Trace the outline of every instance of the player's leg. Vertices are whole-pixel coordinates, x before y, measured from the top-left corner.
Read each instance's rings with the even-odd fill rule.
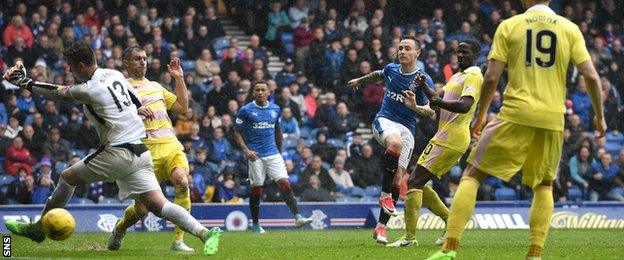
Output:
[[[522,182],[527,185],[533,188],[533,198],[529,216],[530,234],[530,245],[527,254],[527,259],[541,259],[542,252],[547,235],[549,230],[554,204],[552,189],[552,183],[555,178],[560,159],[563,142],[563,133],[560,131],[555,131],[540,129],[535,136],[534,140],[529,150],[529,155],[523,167],[523,173]]]
[[[182,167],[175,167],[171,173],[171,181],[174,186],[174,203],[180,206],[186,210],[190,212],[191,204],[189,186],[188,178],[187,177],[190,169]],[[184,231],[176,226],[174,230],[174,234],[171,249],[175,251],[194,252],[193,249],[184,244],[183,240],[184,236]]]
[[[262,158],[254,160],[248,160],[248,174],[250,182],[249,203],[250,211],[252,218],[252,232],[260,234],[265,232],[261,226],[259,220],[260,202],[262,197],[264,193],[264,184],[266,173],[266,168]]]
[[[127,229],[133,225],[146,215],[149,211],[141,202],[137,200],[132,204],[127,207],[122,218],[118,220],[113,231],[109,237],[107,248],[109,250],[119,250],[121,247]]]
[[[287,205],[295,218],[295,227],[301,227],[308,224],[312,222],[312,219],[303,217],[299,212],[298,205],[294,196],[288,177],[286,170],[284,166],[284,162],[283,158],[280,153],[272,156],[267,157],[266,161],[267,163],[267,174],[271,180],[275,181],[279,188],[281,197]]]

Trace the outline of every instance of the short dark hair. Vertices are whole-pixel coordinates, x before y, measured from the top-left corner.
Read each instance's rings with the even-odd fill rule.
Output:
[[[417,48],[420,49],[421,47],[421,43],[416,37],[408,35],[401,37],[401,41],[406,40],[412,40],[414,41]]]
[[[127,60],[134,51],[145,51],[144,49],[138,46],[133,46],[135,47],[128,47],[124,50],[122,58],[123,60]]]
[[[258,80],[254,82],[253,85],[252,89],[255,89],[256,86],[262,84],[267,85],[268,88],[268,83],[266,81],[262,80]]]
[[[81,62],[86,64],[91,65],[95,64],[95,56],[93,51],[88,44],[81,41],[77,41],[72,43],[68,48],[64,50],[64,55],[68,63],[75,65]]]
[[[460,42],[461,43],[466,43],[470,48],[474,55],[475,54],[477,56],[479,55],[481,50],[481,46],[479,42],[475,40],[465,40]]]

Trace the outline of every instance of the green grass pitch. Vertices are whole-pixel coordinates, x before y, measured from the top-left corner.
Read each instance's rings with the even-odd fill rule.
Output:
[[[441,231],[437,230],[424,230],[418,232],[420,247],[388,248],[374,242],[371,237],[371,229],[347,230],[326,230],[322,231],[304,230],[275,230],[267,229],[267,233],[258,235],[247,232],[227,232],[223,234],[219,253],[214,257],[222,259],[348,259],[356,258],[365,259],[423,259],[439,248],[432,244]],[[180,254],[169,251],[171,233],[160,232],[156,233],[128,233],[120,251],[106,251],[107,233],[76,234],[66,241],[59,242],[47,240],[39,245],[21,237],[13,236],[12,245],[12,257],[59,258],[76,258],[141,259],[145,260],[160,259],[180,259],[205,258],[201,253],[201,242],[187,234],[185,239],[188,245],[199,251],[194,254]],[[622,259],[624,246],[624,230],[551,230],[544,253],[544,259]],[[458,256],[459,259],[524,259],[528,238],[528,230],[466,230]],[[389,241],[393,241],[403,234],[403,230],[391,230]]]

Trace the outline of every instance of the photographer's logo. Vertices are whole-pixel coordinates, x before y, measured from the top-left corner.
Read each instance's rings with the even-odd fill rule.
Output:
[[[6,257],[11,257],[11,236],[3,236],[3,256]]]

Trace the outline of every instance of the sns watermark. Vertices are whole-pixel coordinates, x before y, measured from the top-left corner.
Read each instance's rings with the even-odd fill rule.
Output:
[[[11,257],[11,236],[3,236],[3,241],[2,239],[3,245],[3,256],[6,257]]]

